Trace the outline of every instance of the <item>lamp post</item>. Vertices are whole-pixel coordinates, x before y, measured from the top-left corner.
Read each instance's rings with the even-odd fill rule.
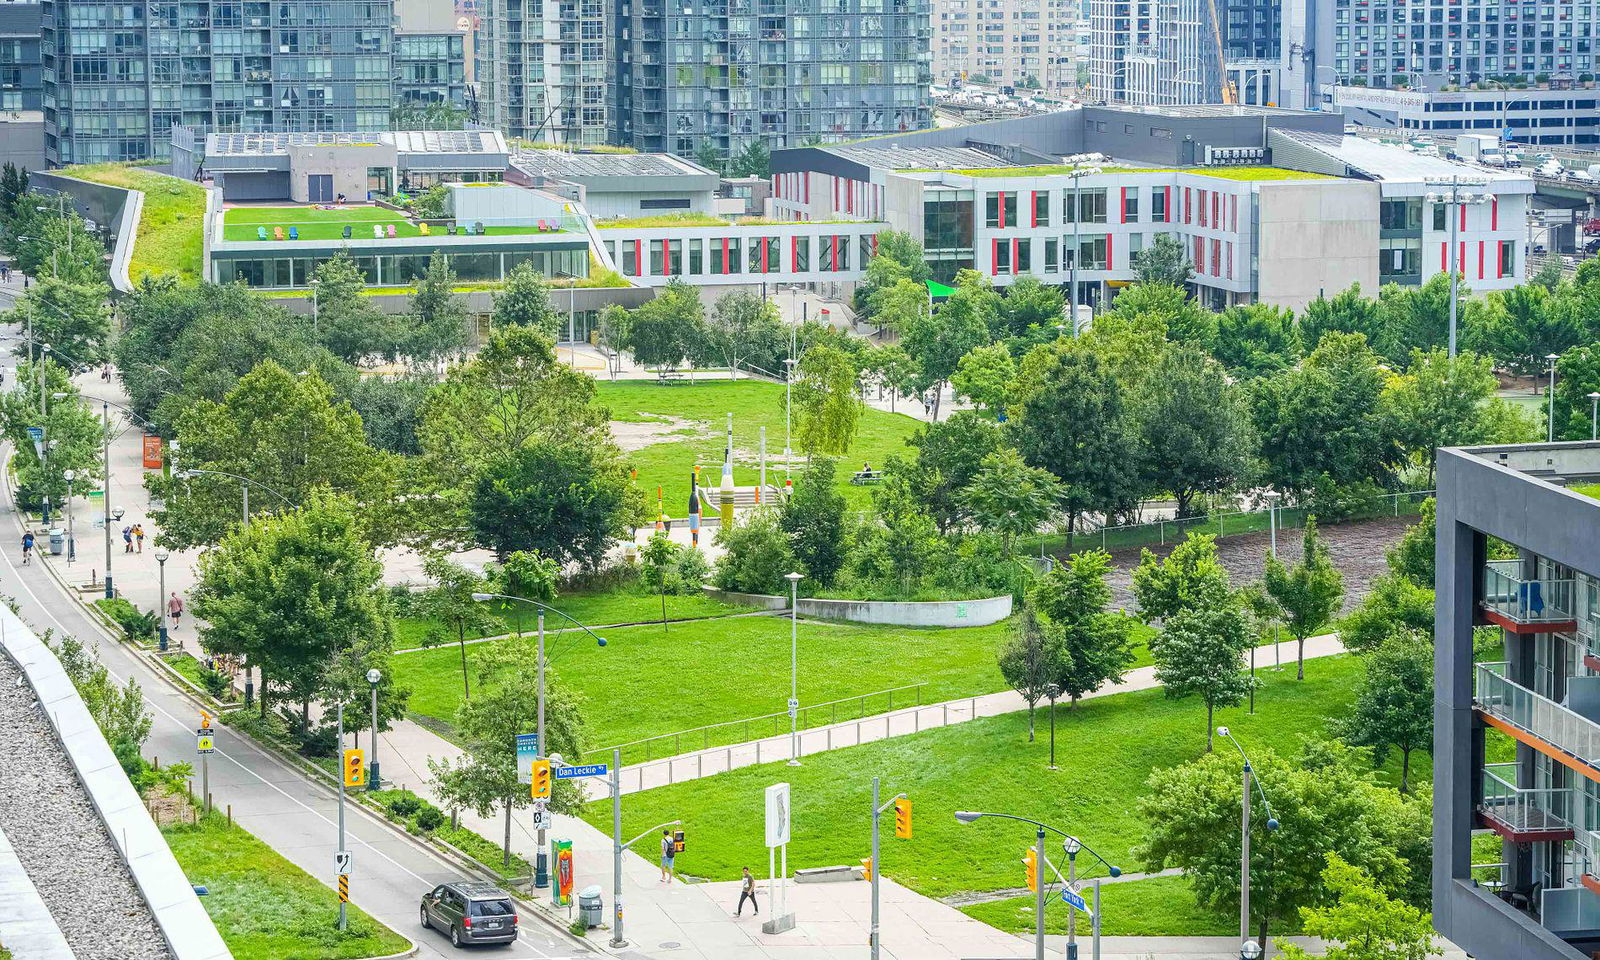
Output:
[[[1273,559],[1277,559],[1276,516],[1277,503],[1281,496],[1280,492],[1273,490],[1263,491],[1262,497],[1268,502],[1270,538],[1270,554]],[[1281,648],[1279,643],[1278,624],[1274,619],[1274,642],[1276,663],[1275,670],[1282,671]],[[1255,662],[1255,645],[1252,643],[1251,658],[1252,679],[1254,678]],[[1254,684],[1252,684],[1250,696],[1250,712],[1254,713]]]
[[[1050,758],[1048,769],[1053,771],[1058,769],[1055,756],[1055,712],[1056,702],[1062,691],[1058,684],[1051,682],[1046,685],[1045,694],[1050,703]]]
[[[954,815],[958,822],[968,824],[985,817],[1015,820],[1033,825],[1035,830],[1037,869],[1042,872],[1048,866],[1044,843],[1047,831],[1055,833],[1064,839],[1063,849],[1069,856],[1069,869],[1075,874],[1075,857],[1080,850],[1086,850],[1107,868],[1109,876],[1114,878],[1120,876],[1120,868],[1112,864],[1077,837],[1036,820],[1009,814],[969,811],[957,811]],[[1045,880],[1041,875],[1035,885],[1035,960],[1045,960]],[[1076,960],[1075,938],[1070,935],[1068,957]],[[1097,902],[1095,915],[1097,931],[1099,914]],[[1095,955],[1098,956],[1098,933],[1095,942]]]
[[[1555,429],[1554,422],[1554,390],[1556,374],[1556,365],[1560,355],[1552,353],[1545,357],[1548,364],[1549,383],[1547,391],[1547,442],[1553,442]]]
[[[793,346],[790,356],[784,360],[785,368],[785,445],[784,450],[786,487],[790,479],[790,464],[792,459],[791,442],[791,407],[792,387],[797,359],[793,354]]]
[[[244,525],[248,525],[250,517],[249,498],[249,489],[252,484],[258,485],[272,494],[292,509],[298,509],[298,505],[273,488],[259,481],[235,474],[216,470],[193,468],[178,471],[177,476],[182,479],[189,479],[193,477],[206,475],[219,476],[240,481],[242,496],[242,516]]]
[[[164,573],[165,564],[169,557],[169,553],[164,550],[160,550],[154,555],[158,562],[158,601],[159,619],[158,646],[160,651],[165,652],[168,648],[167,606]]]
[[[1071,253],[1069,321],[1074,338],[1078,335],[1078,306],[1079,302],[1078,265],[1081,250],[1080,225],[1082,220],[1081,201],[1081,179],[1085,176],[1097,175],[1103,172],[1100,167],[1092,165],[1103,159],[1102,154],[1092,153],[1067,157],[1065,162],[1076,165],[1069,175],[1073,185],[1073,247]]]
[[[1600,392],[1590,392],[1586,397],[1591,400],[1591,440],[1600,439]]]
[[[314,337],[320,337],[319,310],[319,304],[318,293],[320,280],[313,278],[309,280],[313,309],[313,329]]]
[[[472,593],[472,600],[480,602],[498,600],[524,603],[535,606],[538,612],[536,697],[537,701],[537,732],[540,756],[550,756],[545,727],[546,669],[544,618],[546,611],[554,613],[570,622],[596,640],[599,647],[607,646],[606,639],[596,634],[587,626],[563,612],[540,601],[512,595],[496,593]],[[546,830],[542,827],[538,830],[535,869],[535,888],[546,888],[549,883],[548,863],[546,847]]]
[[[1464,187],[1487,187],[1487,181],[1465,179],[1459,176],[1452,176],[1447,179],[1425,181],[1430,190],[1438,188],[1449,192],[1429,192],[1425,198],[1428,204],[1445,204],[1449,230],[1448,253],[1450,276],[1450,293],[1448,339],[1448,356],[1454,358],[1457,353],[1457,321],[1459,280],[1463,265],[1459,263],[1459,246],[1457,238],[1458,221],[1464,219],[1466,205],[1480,205],[1489,199],[1487,195],[1462,192]]]
[[[1241,939],[1249,942],[1250,904],[1250,836],[1249,831],[1252,776],[1253,770],[1249,759],[1242,747],[1225,726],[1217,727],[1217,733],[1235,746],[1243,757],[1241,819]],[[1271,808],[1263,789],[1257,781],[1255,785],[1268,815],[1266,826],[1269,833],[1279,829],[1279,823],[1272,815]],[[1265,947],[1258,944],[1258,950]]]
[[[797,594],[798,584],[803,577],[797,571],[784,575],[791,588],[791,695],[788,702],[788,710],[791,720],[791,756],[787,765],[800,766],[798,736],[797,649]]]
[[[368,762],[368,791],[375,791],[379,789],[380,776],[377,746],[379,722],[378,715],[378,686],[382,678],[381,670],[371,667],[366,674],[366,678],[369,683],[371,700],[371,719],[372,725],[370,741],[370,756]]]
[[[68,521],[67,542],[67,562],[69,566],[75,559],[74,524],[74,513],[72,501],[72,491],[73,483],[76,477],[76,470],[68,469],[63,472],[63,477],[67,484],[66,509]]]
[[[1242,944],[1240,950],[1240,956],[1241,960],[1259,960],[1263,952],[1262,948],[1256,940],[1252,939],[1245,939]]]

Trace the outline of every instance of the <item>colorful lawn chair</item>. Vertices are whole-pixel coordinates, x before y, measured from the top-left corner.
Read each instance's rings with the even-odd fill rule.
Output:
[[[274,239],[281,241],[285,239],[285,234],[283,229],[280,225],[273,228]]]
[[[268,240],[268,234],[265,226],[258,226],[257,231],[257,239],[263,241]]]

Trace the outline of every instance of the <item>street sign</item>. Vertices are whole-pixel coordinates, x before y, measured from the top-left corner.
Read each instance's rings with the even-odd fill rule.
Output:
[[[788,716],[792,719],[796,718],[799,706],[799,701],[795,698],[789,698],[787,702],[787,708]]]
[[[348,875],[340,875],[338,879],[338,887],[339,903],[344,904],[349,903],[349,882]]]
[[[553,830],[553,818],[548,808],[544,803],[536,802],[533,806],[532,829],[537,830]]]
[[[350,851],[341,850],[336,853],[336,869],[338,874],[342,877],[350,875],[353,857]]]
[[[197,732],[197,739],[196,743],[197,753],[202,755],[215,753],[213,732],[208,729],[203,729]]]
[[[539,741],[537,733],[519,733],[516,737],[516,755],[518,782],[522,784],[530,784],[532,780],[532,763],[539,755]]]
[[[1068,904],[1078,910],[1092,915],[1092,912],[1087,905],[1086,899],[1070,886],[1063,885],[1061,895],[1061,899]]]
[[[605,775],[608,771],[607,764],[590,764],[561,767],[555,768],[554,774],[557,779],[570,779]]]
[[[26,430],[36,450],[36,456],[43,461],[43,445],[45,434],[44,428],[40,427],[28,426]]]
[[[791,836],[790,807],[790,785],[785,782],[768,786],[765,791],[765,840],[767,848],[773,848],[787,844]]]

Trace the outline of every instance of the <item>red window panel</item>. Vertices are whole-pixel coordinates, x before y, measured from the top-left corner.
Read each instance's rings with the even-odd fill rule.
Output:
[[[1128,187],[1120,187],[1119,212],[1119,223],[1126,223],[1126,203]]]
[[[1172,205],[1173,201],[1172,194],[1172,189],[1169,185],[1162,188],[1164,192],[1164,222],[1172,223],[1174,219]]]
[[[1497,279],[1503,278],[1503,273],[1502,266],[1504,255],[1504,247],[1508,241],[1498,241],[1495,262]]]
[[[1199,208],[1199,225],[1203,227],[1208,226],[1207,197],[1207,191],[1203,190],[1197,191]]]
[[[761,273],[768,273],[768,262],[770,238],[762,238],[760,241],[760,250],[761,252],[760,261]]]
[[[724,237],[722,240],[722,270],[723,274],[729,273],[729,238]]]
[[[1220,230],[1224,224],[1219,213],[1221,198],[1221,194],[1216,191],[1212,191],[1212,225]]]
[[[802,174],[803,194],[803,198],[805,203],[809,204],[809,187],[810,175],[809,171]]]
[[[1440,248],[1441,253],[1440,266],[1440,271],[1445,272],[1449,270],[1448,261],[1448,243],[1441,243]]]
[[[1030,224],[1033,228],[1038,226],[1037,207],[1037,190],[1030,192],[1030,199],[1029,203],[1030,209]]]
[[[793,236],[791,239],[791,271],[799,273],[798,246],[799,236]]]
[[[843,237],[834,236],[831,252],[830,261],[830,271],[836,271],[839,269],[838,264],[838,257],[840,245],[843,241]]]
[[[1191,223],[1191,188],[1185,187],[1183,191],[1183,195],[1184,215],[1183,222],[1187,224]]]
[[[1464,241],[1460,241],[1456,268],[1458,273],[1464,278],[1467,276],[1467,243]]]
[[[1466,220],[1466,204],[1462,204],[1458,206],[1459,212],[1459,229],[1464,232],[1467,229]]]
[[[1204,240],[1200,237],[1194,237],[1194,267],[1197,274],[1204,274],[1205,270],[1204,265]]]
[[[1498,197],[1491,197],[1491,230],[1498,230]]]
[[[991,275],[997,275],[999,271],[998,268],[998,255],[999,239],[991,239],[992,246],[991,255]]]
[[[1478,279],[1485,279],[1485,252],[1486,242],[1480,240],[1478,244]]]
[[[1112,269],[1114,261],[1114,248],[1113,235],[1107,233],[1106,240],[1106,251],[1107,255],[1106,264],[1106,269]]]
[[[1018,272],[1020,261],[1020,248],[1023,241],[1015,238],[1012,242],[1011,265],[1010,272],[1014,274]]]
[[[1220,276],[1222,268],[1221,265],[1221,241],[1214,238],[1211,242],[1211,258],[1213,274]]]
[[[873,234],[871,241],[871,255],[876,256],[878,249],[878,234]]]
[[[1231,280],[1234,276],[1233,268],[1234,256],[1234,244],[1230,241],[1226,246],[1227,278]]]
[[[998,193],[998,201],[997,205],[998,215],[998,228],[1005,228],[1007,225],[1005,216],[1006,208],[1006,192],[1002,191]]]
[[[1238,198],[1236,194],[1229,197],[1230,207],[1230,230],[1234,232],[1238,232],[1238,223],[1237,219],[1238,205]]]

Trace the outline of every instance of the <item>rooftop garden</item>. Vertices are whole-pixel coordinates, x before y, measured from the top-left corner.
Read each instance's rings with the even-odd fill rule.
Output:
[[[1134,174],[1185,173],[1222,179],[1263,181],[1282,180],[1339,179],[1327,175],[1273,167],[1220,167],[1152,168],[1102,165],[1097,168],[1100,174]],[[948,169],[924,168],[901,171],[908,173],[923,173],[944,172],[977,178],[1014,178],[1070,175],[1081,167],[1069,164],[1019,166],[966,169]]]
[[[57,172],[80,180],[144,192],[144,201],[129,265],[129,279],[136,283],[145,275],[174,276],[183,281],[198,283],[202,272],[202,228],[205,206],[205,190],[196,184],[142,167],[111,163],[68,167]]]
[[[351,227],[351,239],[371,239],[373,226],[384,228],[386,238],[389,226],[394,228],[396,239],[423,236],[421,227],[391,209],[364,206],[328,209],[311,206],[276,207],[251,207],[234,207],[225,211],[223,240],[234,242],[260,240],[260,230],[264,228],[269,239],[277,239],[275,230],[282,228],[285,240],[289,238],[289,231],[292,226],[300,240],[342,240],[344,227]],[[494,236],[563,232],[556,216],[546,222],[555,229],[541,230],[537,222],[526,225],[485,227],[484,234]],[[445,226],[429,227],[429,235],[448,235]]]
[[[732,225],[731,221],[708,214],[689,212],[637,217],[618,217],[595,221],[595,225],[601,229],[690,226],[725,226]]]

